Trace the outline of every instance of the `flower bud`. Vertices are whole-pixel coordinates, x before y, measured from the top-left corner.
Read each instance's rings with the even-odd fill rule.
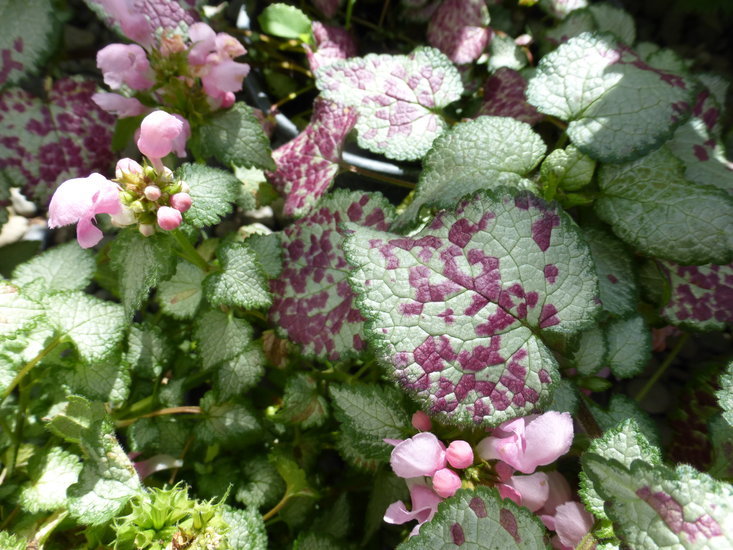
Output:
[[[163,206],[158,209],[157,218],[158,225],[163,229],[167,231],[173,230],[179,227],[182,221],[181,213],[177,210],[171,207]]]
[[[145,166],[144,171],[144,176],[149,179],[153,180],[157,178],[158,174],[155,168],[151,166]]]
[[[466,468],[472,465],[474,458],[474,454],[470,444],[462,440],[456,440],[451,442],[446,451],[446,458],[449,464],[455,468],[460,469]]]
[[[115,177],[119,180],[125,179],[126,176],[130,174],[138,176],[143,176],[143,169],[141,165],[133,159],[128,158],[118,159],[115,171]]]
[[[144,194],[147,199],[151,201],[157,201],[161,196],[161,190],[157,186],[153,185],[149,185],[144,189]]]
[[[129,207],[133,212],[137,213],[141,213],[145,211],[143,204],[138,200],[134,200],[136,201],[131,202],[129,206]]]
[[[413,414],[411,421],[414,428],[420,431],[427,432],[431,430],[432,424],[430,419],[427,414],[422,411],[418,411]]]
[[[153,225],[147,224],[140,224],[138,228],[140,233],[144,236],[146,237],[150,237],[151,236],[155,233],[155,229]]]
[[[434,491],[440,496],[444,498],[448,498],[454,495],[457,490],[461,487],[461,481],[459,476],[453,471],[448,468],[444,468],[435,472],[432,478]]]
[[[170,206],[182,213],[186,212],[190,208],[192,204],[192,199],[188,193],[175,193],[170,199]]]

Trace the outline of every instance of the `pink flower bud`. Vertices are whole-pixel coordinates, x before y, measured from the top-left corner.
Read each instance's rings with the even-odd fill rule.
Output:
[[[138,228],[140,233],[144,236],[146,237],[150,237],[151,236],[155,233],[155,229],[153,225],[149,224],[140,224]]]
[[[182,192],[172,195],[170,201],[170,206],[182,213],[186,212],[190,208],[192,204],[192,199],[188,193]]]
[[[444,468],[435,472],[432,478],[433,486],[434,491],[440,496],[444,498],[448,498],[454,495],[457,490],[461,487],[461,481],[459,476],[452,470],[448,468]]]
[[[149,109],[135,98],[128,98],[118,94],[112,93],[96,93],[92,95],[92,100],[102,109],[120,118],[124,118],[141,115]]]
[[[403,478],[409,478],[421,476],[431,476],[438,470],[445,467],[445,448],[435,435],[429,432],[423,432],[401,442],[392,450],[390,461],[393,470],[396,475]]]
[[[474,456],[473,451],[470,444],[462,440],[456,440],[451,442],[446,451],[446,458],[449,464],[453,467],[459,469],[467,468],[473,464]]]
[[[414,428],[420,431],[426,432],[430,431],[432,427],[432,423],[430,419],[427,414],[422,411],[418,411],[413,414],[411,421]]]
[[[144,90],[153,86],[152,73],[145,50],[137,44],[110,44],[97,52],[97,65],[103,74],[104,82],[113,89],[118,89],[124,84],[135,90]]]
[[[115,171],[115,177],[118,179],[123,179],[125,176],[125,174],[133,174],[137,176],[143,176],[143,169],[141,165],[133,159],[127,158],[122,159],[118,160]]]
[[[182,121],[178,118],[163,111],[158,110],[151,113],[144,118],[141,124],[140,131],[140,135],[137,141],[138,148],[142,153],[151,159],[161,159],[173,151],[175,145],[174,142],[184,131],[184,127]]]
[[[163,206],[158,209],[157,218],[158,225],[164,230],[169,231],[173,230],[179,227],[182,221],[182,217],[180,212],[172,207]]]
[[[157,186],[153,185],[148,185],[144,190],[144,194],[147,199],[151,201],[157,201],[161,196],[161,190]]]

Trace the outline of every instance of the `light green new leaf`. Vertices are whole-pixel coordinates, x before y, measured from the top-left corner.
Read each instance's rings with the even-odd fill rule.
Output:
[[[187,183],[190,188],[190,195],[192,199],[192,204],[189,210],[184,213],[184,221],[198,228],[216,224],[226,215],[231,212],[233,203],[238,199],[241,185],[238,179],[232,174],[222,170],[199,164],[183,164],[177,174],[177,178]]]
[[[201,420],[196,424],[195,431],[196,437],[201,441],[208,444],[236,445],[241,446],[256,440],[261,434],[262,428],[257,418],[249,407],[243,404],[229,401],[218,403],[214,392],[209,392],[200,400],[201,414]]]
[[[173,252],[173,244],[169,234],[157,233],[149,237],[145,237],[135,230],[122,231],[113,242],[110,254],[113,268],[118,273],[120,294],[128,318],[132,317],[135,312],[146,298],[150,289],[172,274],[175,266],[175,256]]]
[[[661,454],[658,448],[651,445],[641,432],[634,419],[627,419],[613,428],[606,430],[602,437],[593,440],[587,450],[607,459],[614,459],[626,466],[630,466],[633,461],[639,459],[651,464],[662,464]],[[604,508],[604,501],[594,489],[594,485],[584,472],[580,472],[580,497],[587,509],[597,518],[602,520],[607,518]]]
[[[642,372],[651,357],[651,332],[641,315],[635,314],[627,318],[614,320],[609,323],[606,331],[608,342],[608,365],[615,377],[620,379],[632,377]]]
[[[204,368],[207,369],[219,363],[232,359],[244,351],[251,342],[252,328],[247,322],[221,311],[216,310],[206,312],[198,320],[195,336],[199,341],[202,360]]]
[[[546,147],[541,137],[533,131],[529,124],[505,117],[482,116],[474,120],[456,124],[451,130],[437,138],[424,160],[422,173],[411,204],[394,224],[393,229],[398,230],[410,224],[419,213],[421,207],[425,205],[443,208],[450,208],[463,196],[482,189],[491,189],[503,185],[516,188],[534,190],[534,184],[525,178],[539,163],[546,151]]]
[[[645,254],[685,264],[725,264],[733,260],[733,199],[730,194],[714,187],[696,184],[685,180],[683,164],[664,147],[632,163],[602,166],[598,183],[603,194],[595,203],[595,210],[599,217],[611,224],[616,235]]]
[[[540,61],[537,72],[528,82],[527,100],[541,112],[568,121],[567,133],[574,144],[584,153],[603,162],[624,162],[638,158],[655,149],[670,137],[676,128],[687,119],[696,91],[696,85],[688,78],[656,69],[644,63],[636,53],[607,34],[584,33],[563,44]]]
[[[296,7],[281,3],[275,3],[268,6],[262,11],[258,17],[258,21],[264,32],[278,37],[292,39],[298,39],[307,43],[313,43],[311,28],[311,21],[306,14]]]
[[[718,550],[733,546],[733,486],[720,482],[688,466],[679,466],[674,470],[660,464],[653,465],[641,460],[635,460],[628,466],[617,460],[604,458],[598,454],[587,451],[582,458],[583,469],[604,501],[610,504],[604,507],[614,524],[614,530],[629,547],[639,549],[682,548],[700,550]]]
[[[128,339],[128,350],[125,356],[125,360],[139,376],[150,378],[158,378],[167,364],[172,351],[171,346],[159,326],[146,323],[131,325]]]
[[[56,329],[60,336],[67,338],[74,344],[82,359],[89,363],[105,359],[117,346],[123,338],[125,329],[125,313],[120,305],[98,299],[78,291],[73,291],[54,294],[46,298],[44,303],[48,320]]]
[[[92,364],[78,363],[74,366],[72,372],[64,371],[64,383],[68,384],[72,392],[90,399],[121,405],[129,397],[131,382],[131,376],[129,367],[121,361],[120,357],[114,355],[104,361],[96,361]]]
[[[283,422],[298,425],[305,429],[322,425],[328,417],[329,411],[327,401],[321,394],[315,380],[306,374],[298,373],[288,379],[285,388],[282,408],[274,419]]]
[[[276,168],[271,156],[270,143],[262,128],[261,124],[254,115],[252,107],[238,101],[229,109],[220,111],[210,118],[200,129],[202,147],[205,155],[212,156],[227,167],[234,164],[240,167],[254,167],[266,170],[275,170]]]
[[[165,313],[179,319],[189,319],[195,315],[202,297],[202,284],[206,274],[199,268],[184,260],[179,260],[175,274],[169,280],[161,282],[158,289],[158,299]]]
[[[248,309],[269,307],[272,303],[267,278],[255,252],[245,243],[226,243],[217,250],[217,256],[222,270],[211,274],[203,281],[203,288],[208,301],[212,306],[227,305],[233,305]]]
[[[489,46],[489,56],[487,68],[492,74],[502,68],[507,68],[518,71],[527,65],[527,57],[522,48],[517,45],[511,36],[494,34],[491,39]]]
[[[497,550],[540,550],[550,547],[545,536],[545,530],[538,517],[508,499],[502,500],[496,489],[479,486],[474,490],[461,489],[452,497],[439,504],[438,511],[432,520],[422,525],[418,534],[399,546],[398,550],[450,549]]]
[[[79,457],[59,447],[52,447],[45,452],[32,457],[28,467],[30,481],[23,486],[19,499],[22,507],[31,514],[41,512],[51,512],[64,506],[66,498],[66,493],[69,486],[76,482],[82,467]]]
[[[96,269],[94,257],[91,251],[82,248],[74,241],[53,248],[18,266],[13,273],[12,280],[18,286],[23,287],[34,281],[40,281],[39,285],[29,286],[28,290],[32,289],[37,293],[30,297],[40,299],[43,293],[68,290],[82,290],[90,283]]]
[[[564,149],[556,149],[546,157],[541,166],[541,174],[544,187],[559,187],[567,191],[575,191],[587,185],[591,181],[597,162],[579,151],[572,143]]]

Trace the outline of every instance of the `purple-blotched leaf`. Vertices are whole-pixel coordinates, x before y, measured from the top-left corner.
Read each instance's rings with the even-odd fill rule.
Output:
[[[688,179],[697,183],[713,185],[725,190],[733,190],[733,162],[727,161],[724,148],[720,142],[721,128],[720,120],[721,110],[718,102],[708,89],[703,89],[698,95],[693,109],[691,119],[677,130],[667,145],[674,155],[685,163],[685,175]]]
[[[500,116],[512,118],[533,125],[545,118],[536,108],[527,102],[526,97],[527,82],[519,72],[505,67],[498,70],[488,78],[484,86],[484,97],[478,115]]]
[[[515,193],[503,188],[496,194],[485,192],[461,201],[455,211],[441,211],[422,231],[408,237],[347,225],[350,233],[344,245],[347,258],[354,268],[349,278],[358,296],[358,305],[368,321],[366,334],[398,383],[417,397],[425,409],[447,421],[467,425],[494,426],[506,420],[528,414],[549,400],[553,381],[557,379],[556,362],[542,337],[552,333],[571,334],[589,326],[598,310],[598,285],[589,250],[569,216],[528,192]]]
[[[122,5],[126,1],[129,6],[129,14],[142,14],[149,23],[151,35],[159,28],[168,29],[174,29],[182,22],[187,25],[191,25],[199,20],[196,8],[197,0],[123,0]],[[121,22],[118,14],[108,8],[113,2],[102,0],[84,0],[87,5],[100,16],[109,27],[119,29]],[[120,5],[119,1],[114,4]]]
[[[337,11],[342,1],[343,0],[313,0],[314,6],[319,10],[327,17],[333,17]]]
[[[356,43],[351,33],[342,28],[323,24],[315,20],[312,24],[312,31],[316,45],[315,52],[308,44],[304,44],[304,46],[311,70],[314,71],[321,67],[325,66],[341,59],[345,59],[356,55],[357,51]]]
[[[733,322],[733,264],[689,266],[679,265],[672,262],[660,261],[658,263],[670,282],[671,292],[670,300],[664,307],[661,313],[670,323],[705,330],[722,330],[727,323]]]
[[[273,159],[277,167],[277,171],[268,173],[269,180],[285,197],[284,213],[288,215],[304,215],[328,189],[339,169],[339,163],[344,140],[356,123],[356,114],[355,109],[318,98],[314,104],[314,112],[310,123],[298,136],[273,152]]]
[[[484,0],[446,0],[440,5],[431,18],[427,31],[427,39],[429,44],[439,49],[457,64],[471,63],[479,57],[488,44],[491,37],[491,31],[488,27],[489,19],[488,11]]]
[[[50,52],[55,42],[52,37],[59,25],[55,12],[54,6],[46,0],[5,0],[0,5],[0,89],[6,85],[16,83],[27,74],[35,71],[38,66]]]
[[[420,47],[408,55],[370,55],[335,62],[316,71],[316,83],[325,98],[356,108],[358,115],[356,126],[359,144],[370,151],[382,153],[391,158],[401,160],[419,159],[428,151],[434,140],[446,128],[446,123],[438,111],[459,98],[463,89],[458,71],[446,56],[434,48]]]
[[[385,231],[393,217],[393,208],[379,195],[339,190],[327,197],[307,216],[298,220],[283,231],[283,270],[280,277],[271,281],[271,290],[274,297],[270,315],[273,324],[281,328],[281,333],[301,345],[304,354],[336,360],[364,349],[362,316],[353,304],[353,294],[346,279],[349,268],[341,248],[343,237],[336,231],[340,223],[349,221],[363,226]]]
[[[114,159],[111,149],[112,128],[116,118],[100,109],[91,99],[97,85],[95,81],[73,78],[65,78],[54,82],[45,102],[16,87],[0,94],[0,175],[13,186],[22,187],[25,195],[41,201],[63,180],[87,175],[91,172],[107,173]]]

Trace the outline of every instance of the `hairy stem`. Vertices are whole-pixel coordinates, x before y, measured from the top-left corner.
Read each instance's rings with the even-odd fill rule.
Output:
[[[174,230],[172,234],[177,243],[180,248],[179,255],[183,258],[200,268],[202,271],[207,272],[211,270],[211,266],[207,262],[190,242],[184,233],[180,230]]]
[[[686,342],[689,336],[689,333],[684,333],[678,340],[673,348],[662,363],[640,391],[636,394],[635,399],[637,402],[641,402],[656,383],[669,367],[676,357]]]

